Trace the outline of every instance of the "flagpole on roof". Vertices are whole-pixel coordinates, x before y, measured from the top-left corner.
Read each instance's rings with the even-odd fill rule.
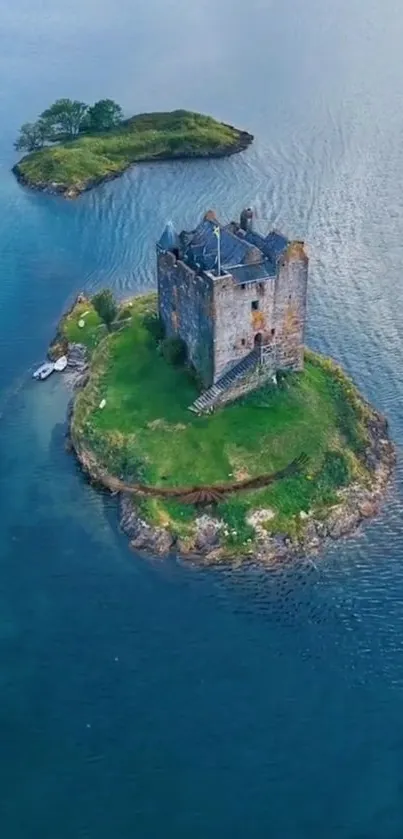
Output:
[[[213,232],[217,239],[217,275],[221,277],[221,257],[220,236],[220,228],[218,224],[216,227],[215,225]]]

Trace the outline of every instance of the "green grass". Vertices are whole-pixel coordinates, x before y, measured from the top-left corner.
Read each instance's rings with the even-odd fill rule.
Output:
[[[130,165],[141,160],[148,160],[166,156],[173,157],[182,155],[201,156],[234,148],[239,140],[239,132],[207,116],[185,111],[176,111],[167,113],[144,114],[134,117],[108,133],[82,136],[76,140],[50,147],[28,154],[17,164],[16,171],[32,185],[40,185],[57,183],[66,189],[81,190],[93,180],[98,180],[123,171]]]
[[[88,347],[92,351],[106,334],[106,328],[99,316],[93,307],[90,300],[86,299],[81,302],[76,304],[63,320],[60,329],[62,335],[71,343],[81,343]],[[79,323],[84,322],[84,326],[79,327]]]
[[[250,544],[253,533],[246,519],[249,512],[259,508],[270,508],[274,514],[267,526],[270,531],[296,535],[301,524],[299,514],[334,503],[336,490],[356,476],[366,477],[360,456],[367,440],[366,423],[368,411],[351,382],[335,364],[308,353],[304,372],[287,376],[281,388],[268,387],[206,417],[198,417],[187,410],[197,394],[195,385],[185,370],[168,366],[143,322],[144,315],[155,307],[155,295],[133,301],[131,321],[126,328],[103,341],[94,352],[90,384],[77,396],[73,422],[73,437],[95,452],[100,462],[112,474],[161,486],[199,485],[223,482],[277,470],[304,452],[310,460],[303,473],[262,489],[233,495],[218,506],[218,514],[228,525],[228,542],[230,546]],[[143,513],[148,520],[169,526],[183,537],[190,536],[195,512],[193,508],[177,502],[152,499],[142,502]],[[98,406],[103,397],[107,404],[102,411]]]

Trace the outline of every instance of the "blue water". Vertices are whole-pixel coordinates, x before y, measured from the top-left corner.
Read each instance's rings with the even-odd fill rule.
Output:
[[[403,10],[398,0],[303,0],[186,3],[72,0],[65,4],[42,0],[0,0],[0,757],[0,825],[4,839],[154,839],[159,838],[401,839],[403,832],[403,479],[401,453],[403,441]],[[62,310],[77,292],[112,285],[119,295],[154,287],[153,243],[168,218],[186,228],[211,206],[228,220],[249,204],[255,208],[259,226],[275,225],[310,242],[309,343],[341,361],[369,399],[387,414],[398,451],[398,473],[380,518],[355,539],[335,546],[323,558],[286,568],[201,569],[173,561],[146,561],[131,553],[116,527],[115,503],[89,488],[63,447],[67,394],[57,378],[40,387],[30,382],[30,371],[42,358]],[[223,161],[146,165],[72,203],[22,191],[10,174],[16,130],[58,96],[93,99],[110,95],[131,112],[180,106],[205,111],[255,132],[256,144],[243,155]]]

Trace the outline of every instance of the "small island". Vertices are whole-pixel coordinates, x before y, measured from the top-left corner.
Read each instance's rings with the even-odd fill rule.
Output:
[[[101,100],[90,107],[81,102],[63,99],[58,100],[41,114],[37,122],[23,124],[15,146],[18,151],[29,151],[12,169],[21,184],[37,190],[70,198],[78,197],[81,193],[118,176],[135,163],[148,161],[199,158],[208,158],[228,156],[246,149],[253,140],[252,135],[204,115],[182,110],[141,114],[124,120],[122,109],[112,100]]]
[[[234,248],[233,236],[245,245],[242,229],[255,244],[261,235],[250,231],[251,210],[241,215],[242,226],[223,227],[210,211],[195,231],[177,235],[169,225],[157,246],[158,293],[145,294],[118,305],[107,290],[90,300],[81,295],[61,323],[52,355],[67,354],[77,387],[70,417],[69,441],[85,473],[98,485],[120,496],[120,522],[134,549],[152,555],[174,553],[184,557],[201,557],[210,562],[251,557],[267,561],[319,552],[327,540],[337,539],[354,531],[361,522],[377,514],[395,462],[394,448],[388,437],[387,421],[360,396],[353,383],[336,363],[300,346],[304,323],[297,318],[298,305],[303,316],[305,304],[304,295],[292,310],[292,294],[306,287],[307,263],[302,243],[289,242],[277,232],[261,239],[261,249],[283,251],[275,269],[268,261],[246,263],[250,284],[248,288],[246,270],[236,282],[236,271],[190,268],[184,242],[198,248],[201,232],[213,230],[225,261],[226,246]],[[236,309],[250,312],[243,323],[229,312],[230,328],[240,332],[239,359],[229,369],[223,351],[236,352],[228,334],[217,334],[220,296],[228,313],[230,294],[234,294]],[[220,373],[208,369],[208,356],[197,353],[210,344],[206,323],[212,308],[206,291],[209,279],[215,300],[213,315],[216,357],[213,364],[224,365]],[[190,338],[195,304],[199,314],[195,329],[202,339],[199,346]],[[190,302],[190,290],[202,297]],[[181,337],[188,329],[188,345]],[[290,331],[280,336],[280,331],[282,326]],[[166,295],[172,275],[171,293]]]

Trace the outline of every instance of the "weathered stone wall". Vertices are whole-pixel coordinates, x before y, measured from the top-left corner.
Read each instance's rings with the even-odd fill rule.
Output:
[[[227,275],[215,280],[214,287],[215,336],[214,351],[214,376],[216,381],[230,362],[237,362],[251,351],[254,347],[255,339],[259,333],[262,337],[262,344],[271,343],[275,337],[272,331],[275,327],[274,320],[274,296],[275,282],[274,278],[262,282],[248,283],[243,286],[235,283],[231,276]],[[252,306],[253,301],[258,301],[258,309],[254,310]]]
[[[292,242],[282,258],[275,284],[274,305],[274,316],[276,335],[276,347],[277,369],[303,369],[304,335],[306,316],[307,281],[308,271],[308,260],[302,243]]]
[[[168,336],[178,335],[186,342],[189,358],[198,372],[205,387],[211,386],[213,379],[213,357],[214,335],[212,280],[207,277],[199,277],[192,269],[169,252],[157,251],[159,313]]]
[[[275,347],[277,369],[302,369],[306,312],[308,260],[301,242],[291,242],[281,259],[276,278],[240,285],[229,274],[216,279],[205,274],[200,277],[187,265],[170,252],[157,251],[159,310],[167,335],[178,334],[187,344],[189,357],[200,375],[205,388],[221,377],[227,368],[241,360],[254,348],[256,342]]]
[[[248,373],[243,377],[236,380],[232,386],[224,391],[217,399],[213,407],[217,408],[234,401],[244,396],[248,393],[264,386],[271,378],[275,371],[273,367],[259,365],[256,369]]]

